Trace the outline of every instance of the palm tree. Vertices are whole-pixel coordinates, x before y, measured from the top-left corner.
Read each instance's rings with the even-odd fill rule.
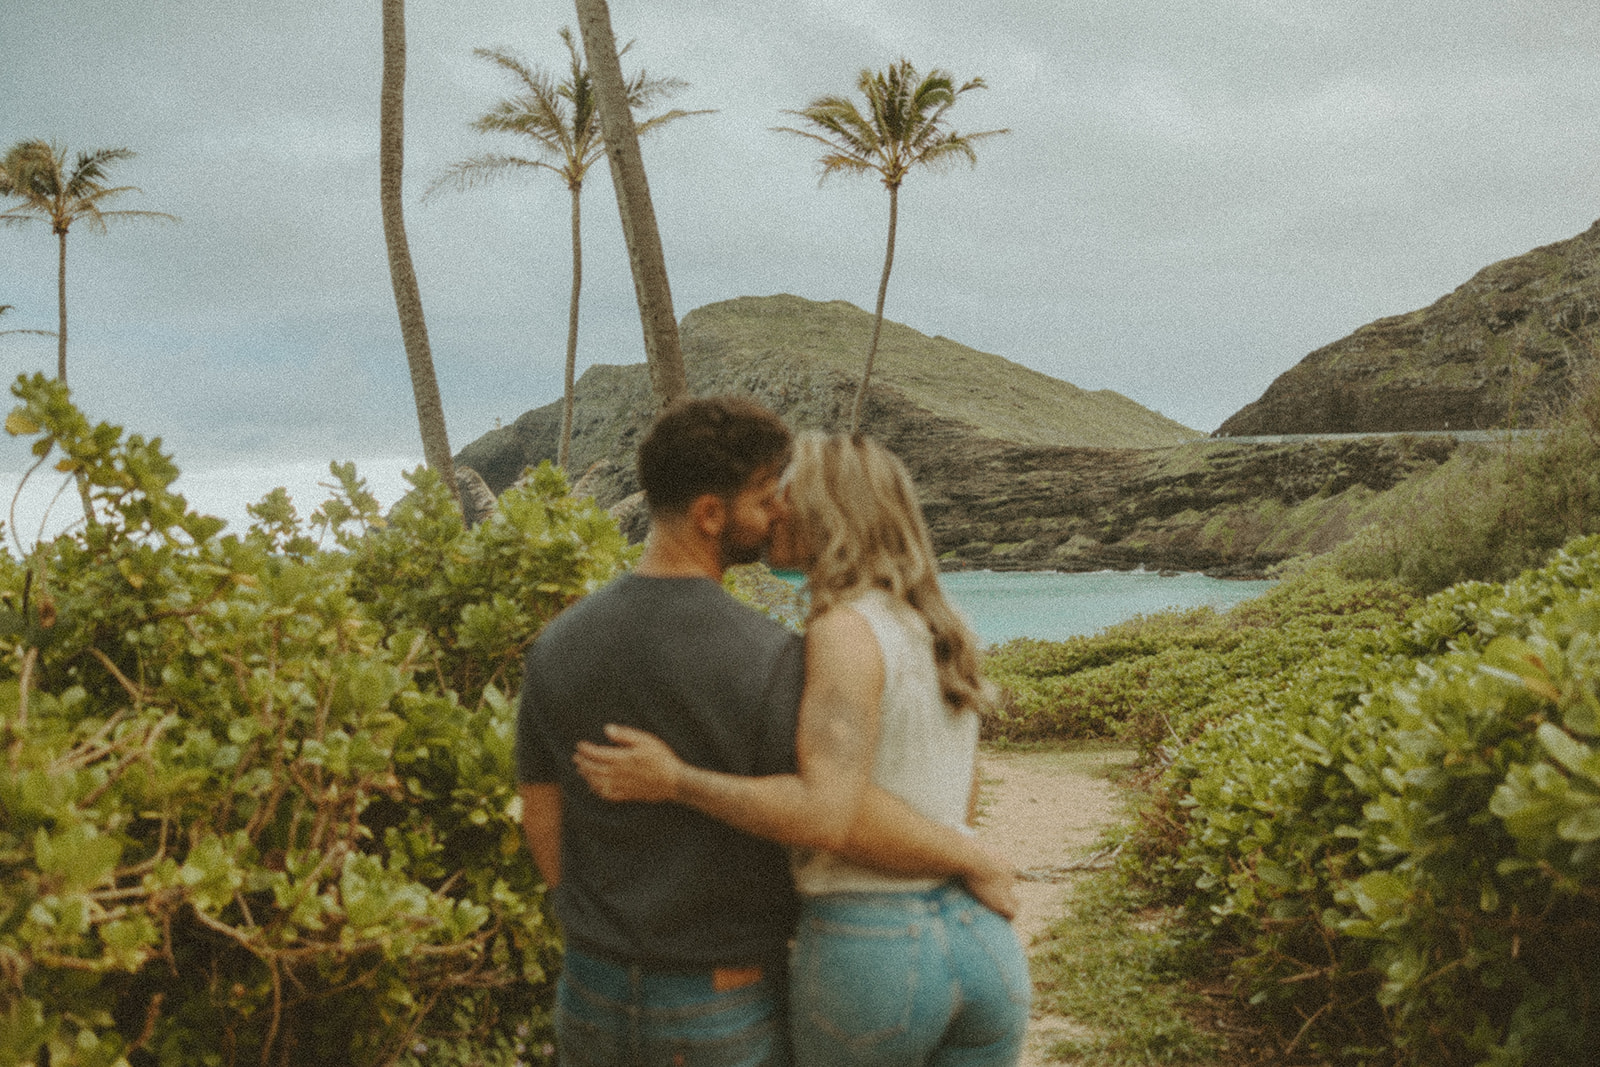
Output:
[[[962,159],[976,165],[975,142],[1010,131],[1002,129],[963,134],[945,128],[945,116],[962,93],[988,87],[980,76],[957,87],[952,75],[937,68],[922,77],[908,60],[901,59],[883,71],[862,70],[857,85],[866,98],[869,111],[865,116],[848,97],[822,96],[800,110],[784,112],[805,120],[813,129],[776,128],[821,143],[829,150],[819,159],[822,182],[834,174],[878,174],[890,197],[887,248],[878,291],[873,328],[862,375],[851,409],[850,431],[858,430],[881,331],[886,292],[894,257],[900,186],[914,166],[937,168]]]
[[[640,311],[647,360],[657,404],[661,409],[687,393],[687,383],[662,246],[641,156],[606,0],[574,0],[584,49],[593,76],[596,101]]]
[[[453,496],[459,497],[440,394],[435,373],[416,273],[409,249],[404,220],[402,192],[404,153],[404,90],[406,59],[405,0],[382,0],[382,67],[379,140],[380,204],[392,284],[427,466],[436,472]]]
[[[125,193],[140,191],[132,186],[112,187],[105,182],[110,164],[133,157],[135,153],[125,147],[78,153],[74,166],[68,170],[66,149],[38,140],[24,140],[12,146],[0,162],[0,196],[17,197],[23,201],[0,212],[0,223],[16,225],[34,221],[49,222],[58,241],[58,380],[67,381],[67,349],[66,252],[68,231],[78,221],[101,233],[111,220],[144,219],[178,221],[173,215],[149,211],[108,209],[104,206]]]
[[[582,268],[580,206],[583,183],[589,169],[604,153],[592,79],[585,67],[570,29],[564,27],[559,33],[570,55],[570,74],[561,82],[506,51],[481,47],[474,54],[499,66],[520,83],[515,95],[504,98],[471,125],[479,133],[509,133],[527,137],[534,143],[535,158],[497,153],[478,156],[454,164],[425,191],[424,200],[447,188],[466,190],[514,171],[550,170],[565,182],[570,194],[572,267],[562,424],[557,461],[564,469],[568,464],[572,425]],[[686,86],[677,79],[648,78],[642,71],[625,84],[630,109],[639,109]],[[677,119],[706,111],[671,110],[637,123],[636,134],[644,134]]]
[[[12,329],[10,330],[0,330],[0,336],[6,336],[16,334],[28,334],[44,336],[55,336],[55,332],[42,330],[30,329]],[[12,305],[0,305],[0,316],[3,316],[15,307]]]

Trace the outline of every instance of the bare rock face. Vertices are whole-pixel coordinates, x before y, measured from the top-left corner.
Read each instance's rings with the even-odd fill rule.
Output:
[[[1253,576],[1293,556],[1326,552],[1353,534],[1368,518],[1364,503],[1412,476],[1438,467],[1462,447],[1451,437],[1398,437],[1265,444],[1212,442],[1153,450],[1047,448],[990,444],[947,458],[938,478],[914,471],[935,545],[946,568],[1088,571],[1110,569],[1202,571],[1218,576]]]
[[[1564,401],[1575,371],[1594,361],[1600,341],[1600,225],[1599,221],[1585,233],[1490,266],[1426,309],[1378,320],[1313,353],[1276,380],[1260,398],[1223,422],[1216,436],[1494,429],[1528,425]]]

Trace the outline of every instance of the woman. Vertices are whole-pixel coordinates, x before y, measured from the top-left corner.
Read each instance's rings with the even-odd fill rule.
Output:
[[[1011,926],[956,883],[889,875],[848,862],[831,852],[846,840],[870,780],[936,822],[967,827],[975,815],[977,708],[987,697],[972,634],[941,595],[931,542],[905,466],[884,447],[861,436],[801,435],[783,485],[784,513],[773,530],[770,558],[775,566],[805,569],[810,600],[806,647],[806,684],[797,739],[799,774],[745,779],[686,766],[653,735],[627,727],[607,728],[613,746],[579,744],[577,768],[602,797],[613,800],[680,802],[755,834],[794,846],[793,873],[804,903],[791,964],[791,1024],[798,1067],[1015,1064],[1025,1032],[1030,989],[1025,958]]]

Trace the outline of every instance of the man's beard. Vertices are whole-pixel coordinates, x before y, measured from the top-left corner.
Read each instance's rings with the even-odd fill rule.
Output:
[[[758,562],[762,557],[767,545],[767,540],[763,538],[749,544],[733,539],[734,530],[725,530],[719,540],[719,552],[724,568]]]

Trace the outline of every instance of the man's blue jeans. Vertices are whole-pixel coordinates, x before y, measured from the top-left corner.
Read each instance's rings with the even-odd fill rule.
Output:
[[[765,968],[761,978],[720,993],[714,971],[661,971],[614,963],[586,955],[568,945],[557,991],[556,1025],[560,1067],[790,1067],[781,966]]]
[[[1031,986],[1025,954],[1011,925],[975,901],[964,888],[952,883],[924,893],[839,893],[805,899],[792,960],[791,1026],[796,1067],[1010,1067],[1019,1059],[1028,1021]]]

